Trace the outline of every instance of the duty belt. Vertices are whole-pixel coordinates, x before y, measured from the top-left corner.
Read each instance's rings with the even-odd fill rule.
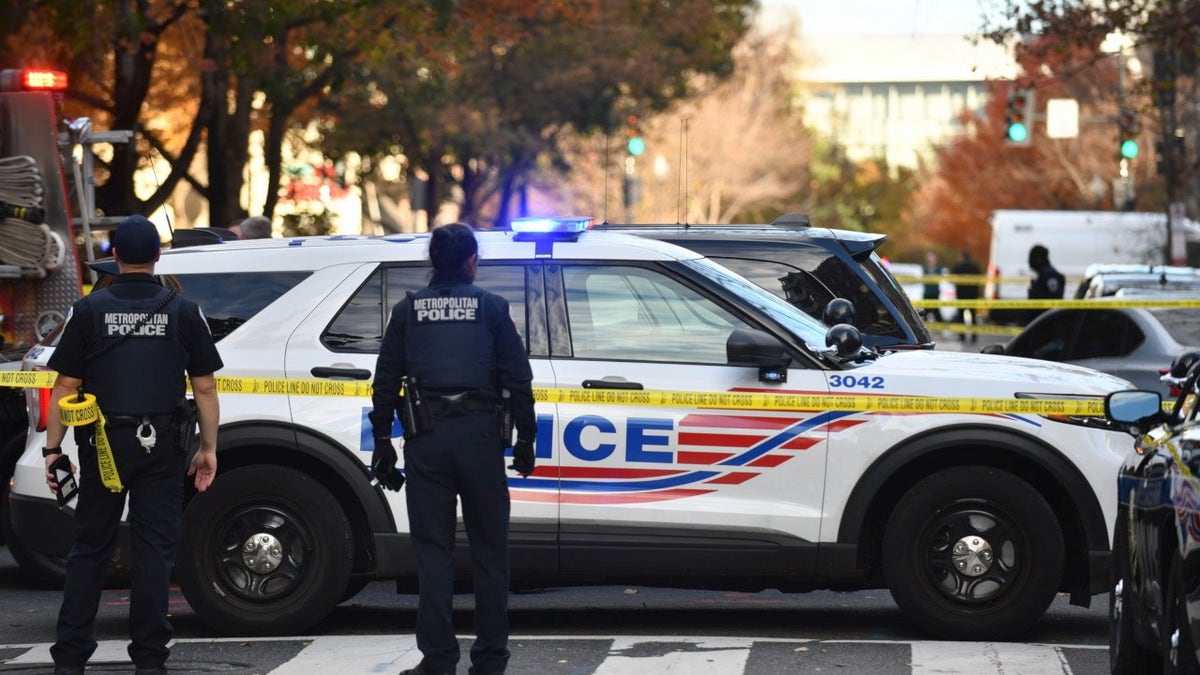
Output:
[[[459,394],[451,396],[429,396],[426,402],[432,415],[439,417],[446,417],[461,416],[470,414],[495,413],[499,410],[498,404],[493,401],[467,398],[467,394]]]

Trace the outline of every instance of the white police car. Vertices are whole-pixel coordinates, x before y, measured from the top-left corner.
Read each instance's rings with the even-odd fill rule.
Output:
[[[651,391],[843,395],[846,403],[864,395],[1003,398],[1100,398],[1127,382],[1081,368],[1016,358],[917,350],[878,356],[856,350],[851,329],[832,330],[757,286],[689,250],[628,235],[588,231],[572,234],[480,233],[479,285],[505,295],[530,352],[537,389],[613,390],[623,403],[538,402],[537,473],[509,479],[512,501],[511,560],[515,587],[615,583],[750,590],[887,587],[913,622],[936,636],[967,639],[1002,638],[1030,627],[1060,589],[1082,604],[1107,587],[1116,475],[1129,440],[1097,419],[1014,414],[910,413],[844,408],[813,412],[772,406],[752,410],[714,407],[701,397],[678,396],[671,405],[652,405]],[[411,582],[414,572],[403,496],[372,486],[365,467],[370,455],[369,398],[335,395],[336,385],[321,391],[221,394],[220,473],[207,493],[188,499],[176,572],[180,587],[199,616],[219,631],[245,635],[304,632],[373,578]],[[370,381],[388,311],[404,292],[427,283],[427,235],[256,240],[165,251],[157,270],[204,307],[226,366],[219,377]],[[41,433],[33,432],[14,475],[12,519],[22,542],[46,555],[63,555],[69,546],[69,511],[60,511],[42,481]],[[27,369],[44,365],[54,337],[28,354]],[[840,355],[825,347],[828,333],[843,339]],[[45,428],[35,404],[31,429]],[[457,559],[466,576],[469,556]]]

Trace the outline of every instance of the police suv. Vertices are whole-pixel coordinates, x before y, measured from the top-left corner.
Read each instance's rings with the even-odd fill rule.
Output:
[[[1116,501],[1114,478],[1129,441],[1101,418],[1030,414],[913,413],[854,404],[896,396],[1011,399],[1098,399],[1128,383],[1090,370],[1034,360],[918,349],[878,354],[860,346],[855,329],[843,324],[832,329],[744,278],[688,249],[624,234],[585,230],[588,221],[530,221],[514,224],[515,232],[481,232],[478,285],[504,295],[529,349],[538,396],[537,473],[508,478],[512,501],[511,556],[514,587],[621,583],[718,589],[794,591],[888,587],[905,614],[930,634],[955,639],[996,639],[1026,630],[1061,590],[1081,605],[1108,586],[1109,543]],[[219,474],[208,492],[188,497],[175,575],[196,614],[220,631],[246,636],[304,632],[373,579],[394,579],[409,589],[415,573],[403,496],[374,486],[365,467],[371,455],[370,398],[354,388],[370,382],[388,312],[403,294],[428,282],[427,235],[345,236],[242,241],[164,251],[157,272],[204,308],[223,358]],[[15,532],[44,555],[64,555],[70,544],[70,509],[60,511],[42,479],[42,433],[33,432],[13,478],[12,515]],[[732,393],[780,402],[752,408],[718,403]],[[26,368],[43,367],[54,337],[28,354]],[[797,396],[836,396],[815,410],[787,403]],[[37,392],[31,391],[32,430],[45,429]],[[467,577],[470,557],[462,554],[457,563]],[[280,377],[310,386],[280,386]]]

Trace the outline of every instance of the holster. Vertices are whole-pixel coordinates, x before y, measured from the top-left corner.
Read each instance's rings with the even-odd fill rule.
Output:
[[[189,455],[193,450],[193,446],[197,436],[197,427],[199,415],[197,405],[193,399],[186,398],[181,401],[176,410],[175,417],[177,447]]]
[[[429,431],[432,427],[432,414],[427,405],[422,399],[415,377],[407,376],[402,376],[400,381],[401,385],[401,404],[398,411],[401,421],[405,440],[409,440]]]

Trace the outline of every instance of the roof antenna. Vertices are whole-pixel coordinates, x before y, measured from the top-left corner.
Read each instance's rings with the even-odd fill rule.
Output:
[[[687,116],[682,116],[680,123],[679,165],[677,193],[677,212],[676,225],[683,224],[687,228],[685,208],[686,200],[684,195],[687,185],[687,151],[686,147],[688,136],[688,125],[689,121]]]
[[[602,225],[608,225],[607,212],[609,193],[608,195],[610,166],[609,164],[610,156],[610,131],[606,128],[604,132],[603,149],[602,154],[604,158],[604,196],[602,210]]]

